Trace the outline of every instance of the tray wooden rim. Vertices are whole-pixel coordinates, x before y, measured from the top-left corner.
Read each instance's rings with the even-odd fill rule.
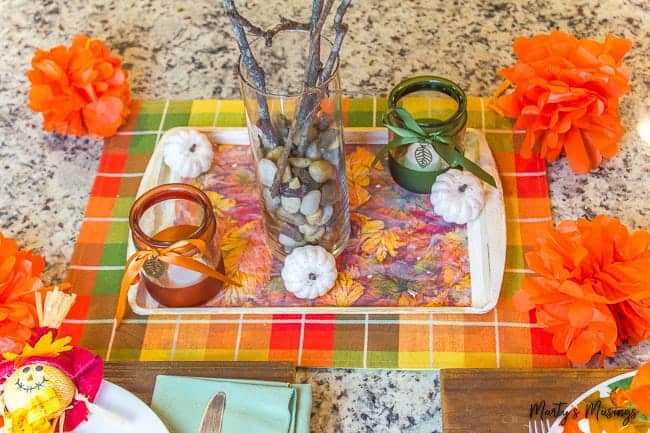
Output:
[[[494,177],[497,183],[497,189],[489,188],[486,194],[486,204],[480,217],[467,225],[468,241],[468,249],[470,256],[470,276],[472,287],[472,306],[433,306],[361,307],[310,306],[242,307],[221,307],[205,306],[176,308],[160,306],[152,308],[138,304],[137,295],[139,288],[138,284],[131,285],[128,292],[128,302],[134,313],[141,315],[195,315],[218,314],[224,315],[257,314],[347,314],[351,315],[366,314],[389,314],[412,315],[435,313],[440,314],[483,314],[493,309],[498,301],[505,268],[506,246],[506,227],[503,189],[494,158],[484,135],[481,130],[469,128],[466,130],[478,133],[480,144],[480,165]],[[162,146],[157,143],[141,180],[136,197],[148,190],[162,183],[179,182],[181,179],[173,175],[163,162]],[[250,145],[247,127],[178,127],[173,129],[184,129],[191,128],[206,134],[214,144],[225,143],[232,145]],[[376,127],[351,127],[344,130],[345,142],[349,144],[366,144],[373,145],[386,143],[388,138],[387,129]],[[131,255],[135,250],[129,228],[127,252],[127,256]],[[487,289],[481,291],[477,286],[487,280]],[[477,251],[488,251],[480,256]]]

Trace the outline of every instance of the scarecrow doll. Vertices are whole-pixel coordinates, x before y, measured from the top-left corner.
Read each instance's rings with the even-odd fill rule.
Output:
[[[4,433],[46,433],[70,431],[87,419],[89,412],[97,408],[93,403],[102,382],[103,374],[103,360],[86,349],[69,345],[71,337],[56,338],[57,329],[74,301],[74,296],[55,290],[47,293],[43,308],[37,307],[41,328],[36,329],[35,335],[30,344],[26,344],[21,353],[3,353],[0,362],[0,407],[4,424]]]

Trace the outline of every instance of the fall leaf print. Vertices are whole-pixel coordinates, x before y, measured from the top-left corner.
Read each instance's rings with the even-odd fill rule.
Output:
[[[271,254],[263,239],[263,232],[260,237],[261,227],[261,220],[255,220],[239,226],[236,220],[228,219],[226,223],[226,229],[221,242],[221,249],[225,269],[228,276],[241,284],[241,286],[229,286],[218,296],[223,300],[225,305],[240,305],[254,296],[261,286],[268,281],[272,262]]]
[[[398,249],[407,244],[400,239],[400,229],[395,227],[386,229],[383,221],[379,220],[373,220],[361,214],[355,214],[354,216],[360,223],[360,234],[359,232],[361,250],[366,254],[375,256],[376,260],[381,263],[385,260],[388,255],[395,257]]]
[[[354,151],[346,156],[346,171],[348,187],[349,204],[352,210],[366,203],[370,198],[370,193],[365,187],[369,187],[370,181],[369,173],[371,169],[371,165],[375,155],[364,147],[358,146]],[[381,164],[378,164],[378,168],[381,168]]]
[[[322,301],[327,305],[342,306],[344,307],[353,305],[363,294],[365,289],[363,285],[356,279],[359,274],[355,267],[339,273],[335,285],[327,294],[322,297]]]
[[[421,287],[414,281],[395,276],[389,277],[378,275],[372,278],[371,284],[366,293],[370,296],[370,305],[377,306],[387,306],[391,305],[408,306],[420,305],[424,299]]]
[[[226,197],[216,192],[212,191],[204,191],[212,203],[213,209],[216,215],[220,217],[224,215],[224,213],[231,211],[235,207],[237,203],[236,199]]]
[[[438,245],[441,263],[457,264],[468,260],[468,256],[465,245],[465,230],[453,230],[440,236]]]

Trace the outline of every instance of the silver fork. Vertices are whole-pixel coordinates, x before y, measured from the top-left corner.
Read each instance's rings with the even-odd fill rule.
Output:
[[[530,419],[529,422],[529,433],[549,433],[551,428],[551,422],[547,419],[540,420],[536,419]]]

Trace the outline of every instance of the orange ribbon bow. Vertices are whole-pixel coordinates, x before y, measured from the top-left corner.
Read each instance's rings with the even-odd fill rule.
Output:
[[[139,275],[140,271],[146,262],[151,259],[155,259],[165,263],[181,267],[196,272],[200,273],[228,284],[236,285],[240,285],[219,272],[197,260],[206,255],[207,247],[205,242],[199,239],[190,239],[177,242],[166,248],[160,250],[153,248],[146,249],[135,252],[126,262],[125,272],[122,278],[115,317],[118,327],[124,317],[129,286],[139,281]],[[193,249],[198,250],[191,256],[184,255]]]

